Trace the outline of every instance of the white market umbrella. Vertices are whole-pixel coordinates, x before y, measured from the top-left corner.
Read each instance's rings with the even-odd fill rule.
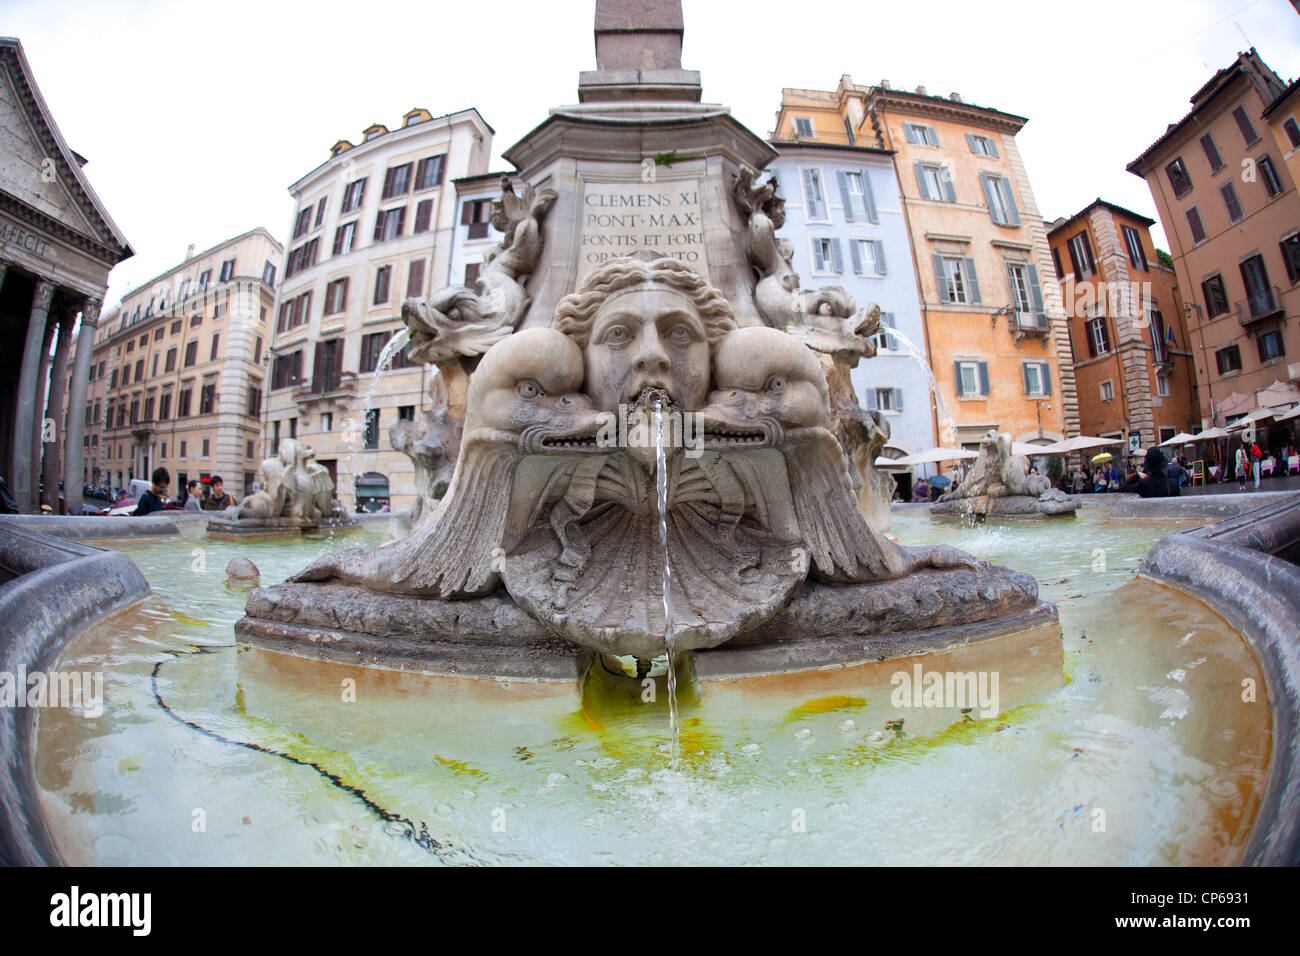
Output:
[[[1274,421],[1278,423],[1300,418],[1300,405],[1296,405],[1287,411],[1280,414],[1276,415]]]
[[[1057,454],[1059,453],[1052,451],[1052,445],[1038,445],[1029,443],[1017,442],[1013,442],[1012,449],[1012,454],[1017,456],[1034,457]]]
[[[960,448],[952,448],[939,446],[925,451],[914,453],[903,458],[889,460],[894,464],[907,466],[948,461],[967,460],[978,457],[978,453]]]
[[[1188,444],[1197,441],[1197,436],[1184,432],[1182,432],[1159,444],[1159,447],[1165,447]]]
[[[1123,439],[1095,437],[1091,436],[1079,435],[1045,447],[1045,452],[1039,453],[1056,454],[1065,454],[1124,444]]]
[[[1245,427],[1252,422],[1259,422],[1273,417],[1274,413],[1271,409],[1263,408],[1256,408],[1246,415],[1231,424],[1227,426],[1230,431],[1240,429]]]
[[[1227,430],[1217,427],[1213,427],[1197,433],[1193,437],[1193,441],[1213,440],[1227,438],[1228,434]]]

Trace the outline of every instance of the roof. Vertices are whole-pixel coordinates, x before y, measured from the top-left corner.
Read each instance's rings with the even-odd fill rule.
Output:
[[[7,66],[15,85],[21,108],[25,108],[39,138],[58,169],[60,180],[83,215],[99,235],[87,236],[44,214],[13,196],[11,201],[21,204],[30,217],[40,219],[54,234],[59,234],[79,245],[88,243],[95,254],[113,264],[135,255],[121,230],[110,216],[82,171],[83,159],[69,147],[57,125],[37,85],[20,40],[13,37],[0,37],[0,62]]]
[[[790,140],[768,139],[769,144],[781,152],[805,148],[830,151],[841,151],[889,156],[894,155],[896,151],[883,148],[802,140]]]
[[[1300,78],[1289,84],[1284,91],[1275,98],[1265,109],[1262,114],[1264,118],[1268,118],[1272,114],[1277,111],[1285,104],[1293,101],[1300,90]]]
[[[1060,219],[1050,224],[1046,234],[1050,236],[1086,214],[1095,207],[1102,206],[1140,221],[1149,227],[1155,224],[1156,220],[1105,200],[1099,197],[1091,203],[1071,216]]]

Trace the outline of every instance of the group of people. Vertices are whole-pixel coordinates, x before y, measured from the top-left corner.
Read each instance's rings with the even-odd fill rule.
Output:
[[[208,491],[204,493],[201,480],[190,479],[180,501],[181,509],[187,511],[220,511],[237,503],[232,495],[224,491],[224,483],[221,475],[210,478]],[[154,470],[151,476],[151,486],[142,494],[132,515],[142,516],[166,509],[168,502],[167,495],[171,480],[170,472],[163,466]]]

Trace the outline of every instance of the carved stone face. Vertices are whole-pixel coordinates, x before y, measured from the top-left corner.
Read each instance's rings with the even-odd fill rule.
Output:
[[[586,390],[598,410],[615,411],[620,403],[631,403],[647,387],[663,388],[682,410],[694,410],[703,405],[708,395],[710,351],[704,323],[691,300],[673,290],[658,286],[643,286],[622,292],[608,299],[595,314],[585,354]]]

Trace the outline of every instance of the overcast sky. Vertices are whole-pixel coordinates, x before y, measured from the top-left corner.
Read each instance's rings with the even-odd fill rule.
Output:
[[[417,105],[440,115],[474,105],[495,129],[494,169],[507,169],[499,154],[546,117],[548,107],[575,102],[578,70],[594,68],[593,0],[282,2],[239,0],[211,3],[31,0],[0,0],[0,32],[20,37],[45,97],[70,146],[89,159],[86,174],[137,254],[112,271],[106,308],[135,286],[178,263],[191,241],[202,249],[261,224],[283,242],[293,210],[286,187],[326,159],[331,145],[376,121],[396,129],[404,112]],[[1289,0],[1100,0],[1071,4],[1042,0],[883,2],[879,0],[818,0],[814,3],[685,0],[684,67],[701,71],[705,101],[722,103],[761,137],[770,133],[782,86],[832,90],[844,72],[863,85],[886,78],[898,89],[925,85],[931,94],[960,93],[966,101],[1029,117],[1018,139],[1041,212],[1048,220],[1077,211],[1098,196],[1155,217],[1149,190],[1124,167],[1189,108],[1188,98],[1210,76],[1251,45],[1287,81],[1300,74],[1300,18]]]

